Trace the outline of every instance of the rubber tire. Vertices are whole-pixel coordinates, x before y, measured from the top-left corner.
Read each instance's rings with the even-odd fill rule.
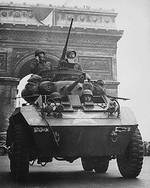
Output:
[[[22,125],[15,125],[14,128],[14,140],[12,150],[10,156],[9,155],[10,161],[10,166],[11,174],[16,181],[26,181],[28,179],[29,171],[29,153],[27,145],[27,140],[26,136],[25,131]]]
[[[95,165],[94,169],[96,173],[106,173],[106,172],[108,169],[109,164],[109,160],[106,158],[101,158],[101,157],[96,160],[98,161],[95,161]]]
[[[93,169],[93,164],[91,159],[90,158],[82,157],[81,160],[82,166],[85,171],[92,171]]]
[[[133,133],[131,140],[124,154],[122,155],[117,156],[117,162],[119,170],[121,174],[124,178],[136,178],[140,173],[142,168],[143,162],[144,150],[144,146],[143,144],[141,135],[137,127],[136,129]]]
[[[15,178],[16,174],[16,163],[15,163],[13,155],[9,155],[10,163],[10,169],[12,177]]]

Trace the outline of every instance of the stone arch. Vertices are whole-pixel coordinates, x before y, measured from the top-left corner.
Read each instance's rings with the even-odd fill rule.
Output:
[[[21,79],[27,75],[31,73],[30,70],[30,65],[35,59],[33,58],[35,58],[34,54],[29,54],[29,55],[17,62],[16,67],[15,65],[14,76]],[[46,54],[47,61],[51,62],[53,66],[57,66],[58,64],[59,58],[51,54],[46,53],[48,54]]]

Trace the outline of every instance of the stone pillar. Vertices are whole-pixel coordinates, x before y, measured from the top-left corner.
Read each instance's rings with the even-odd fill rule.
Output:
[[[13,111],[15,107],[15,99],[17,92],[17,85],[19,84],[19,80],[18,78],[8,77],[0,77],[0,134],[5,133],[8,127],[8,123],[9,117]]]

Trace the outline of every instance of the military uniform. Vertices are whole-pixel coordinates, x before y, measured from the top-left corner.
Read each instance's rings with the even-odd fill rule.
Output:
[[[46,62],[45,53],[44,51],[40,50],[36,50],[35,53],[35,61],[32,62],[31,67],[31,73],[36,74],[42,77],[43,78],[49,78],[51,77],[50,72],[51,69],[52,71],[52,66],[50,62]]]
[[[36,62],[38,61],[34,62],[31,64],[31,73],[36,74],[42,77],[43,78],[51,76],[50,75],[50,70],[52,70],[52,66],[50,62]]]
[[[81,66],[79,63],[70,63],[67,58],[66,60],[64,60],[60,63],[59,68],[62,69],[66,68],[67,69],[71,69],[75,70],[82,71],[82,67]]]
[[[102,80],[98,80],[97,82],[93,84],[93,95],[96,95],[101,96],[106,95],[106,91],[104,87],[104,82]]]
[[[67,51],[66,54],[66,58],[61,61],[59,65],[60,70],[61,69],[65,69],[63,68],[67,69],[71,69],[75,70],[82,71],[82,68],[80,64],[76,62],[75,56],[76,58],[76,52],[74,51]]]
[[[49,70],[52,70],[52,66],[50,62],[46,62],[45,53],[44,51],[40,50],[36,50],[35,53],[35,59],[31,64],[31,73],[33,74],[28,80],[26,85],[21,94],[24,99],[29,103],[34,103],[37,98],[38,98],[39,94],[39,83],[42,81],[47,80],[51,80],[52,78],[51,71]]]

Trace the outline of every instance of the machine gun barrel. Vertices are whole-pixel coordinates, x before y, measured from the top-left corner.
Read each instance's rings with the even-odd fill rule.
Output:
[[[118,97],[107,95],[106,96],[113,99],[116,99],[127,100],[131,100],[128,98]]]
[[[80,81],[82,81],[85,77],[84,72],[79,78],[70,85],[67,87],[67,92],[69,92],[70,93]]]
[[[65,56],[67,51],[67,47],[69,39],[70,33],[72,26],[73,22],[73,18],[72,17],[71,21],[68,33],[65,45],[63,49],[62,55],[60,59],[60,62],[65,59]]]

